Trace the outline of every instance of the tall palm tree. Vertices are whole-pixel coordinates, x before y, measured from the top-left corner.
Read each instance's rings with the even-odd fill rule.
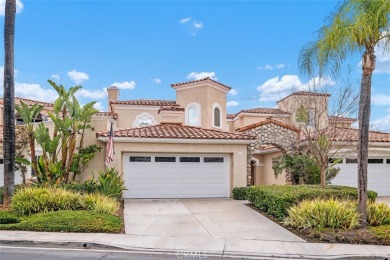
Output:
[[[334,76],[339,72],[342,62],[350,55],[358,53],[362,56],[362,73],[360,90],[359,113],[358,117],[359,125],[358,148],[358,198],[359,204],[358,208],[361,215],[360,224],[366,226],[367,178],[368,144],[369,125],[370,119],[371,83],[372,75],[375,69],[376,60],[375,51],[390,52],[390,0],[346,0],[337,7],[335,12],[327,19],[326,24],[318,31],[316,40],[305,45],[301,51],[299,58],[299,65],[302,72],[310,76],[318,74],[321,76],[328,71]]]
[[[3,93],[4,105],[4,117],[3,137],[4,141],[3,144],[4,166],[4,194],[3,205],[8,206],[10,203],[12,195],[14,191],[15,165],[15,126],[14,91],[14,46],[15,24],[16,4],[16,0],[7,0],[5,8],[4,40],[5,57]]]

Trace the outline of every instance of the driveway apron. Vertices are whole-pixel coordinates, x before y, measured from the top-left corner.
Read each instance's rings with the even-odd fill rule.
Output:
[[[212,238],[227,239],[239,239],[273,241],[291,241],[302,242],[303,240],[294,234],[245,205],[243,201],[237,201],[229,199],[172,199],[154,200],[133,199],[125,201],[124,220],[125,218],[125,233],[133,235],[170,237]]]

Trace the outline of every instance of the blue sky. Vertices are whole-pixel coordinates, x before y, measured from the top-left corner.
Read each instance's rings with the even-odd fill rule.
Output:
[[[304,89],[310,79],[299,74],[297,63],[299,51],[305,43],[313,39],[313,33],[323,25],[324,19],[336,5],[337,1],[142,1],[65,1],[23,0],[18,2],[18,13],[16,17],[15,59],[16,79],[16,95],[48,101],[55,100],[55,93],[50,89],[47,78],[69,87],[80,84],[84,87],[79,97],[83,103],[96,99],[99,109],[107,110],[105,87],[116,84],[121,90],[121,99],[175,99],[175,93],[170,84],[209,76],[233,88],[232,92],[228,94],[228,113],[234,113],[244,108],[261,107],[274,107],[277,100],[293,91]],[[374,129],[390,131],[390,57],[378,52],[378,72],[373,77],[372,121]],[[348,58],[344,67],[351,67],[351,80],[355,88],[359,88],[360,71],[358,66],[359,56]],[[336,89],[346,77],[345,69],[338,79],[324,79],[331,88]],[[4,0],[0,0],[0,13],[4,15]],[[2,51],[0,61],[5,59]],[[0,26],[4,25],[3,15]],[[0,46],[3,50],[3,38]]]

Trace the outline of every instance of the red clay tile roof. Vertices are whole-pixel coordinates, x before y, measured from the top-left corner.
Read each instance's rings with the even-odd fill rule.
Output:
[[[184,111],[185,109],[177,105],[175,106],[164,106],[160,107],[159,111],[157,112],[160,113],[162,111]]]
[[[298,92],[294,92],[291,94],[285,97],[278,101],[276,102],[278,103],[287,98],[293,95],[310,96],[327,96],[327,97],[331,96],[330,94],[326,93],[311,92],[307,91],[300,91]]]
[[[53,103],[45,102],[29,99],[17,97],[15,97],[15,103],[16,105],[20,105],[22,100],[26,105],[31,106],[32,106],[37,103],[46,107],[46,108],[50,108],[53,107],[54,104]],[[3,104],[3,98],[0,98],[0,104]]]
[[[272,119],[266,119],[268,120],[261,121],[257,123],[246,126],[236,129],[236,131],[241,132],[254,128],[267,124],[274,124],[284,128],[286,128],[293,131],[298,132],[296,133],[300,132],[300,130],[288,124],[286,124],[282,122]]]
[[[358,141],[358,134],[359,130],[354,128],[337,128],[337,130],[341,133],[337,135],[336,136],[334,141],[345,141],[343,142],[350,141]],[[390,133],[381,132],[375,131],[369,131],[369,142],[390,142]]]
[[[166,100],[147,100],[141,99],[139,100],[125,100],[111,101],[110,104],[120,104],[127,105],[152,106],[177,106],[176,101]]]
[[[268,114],[290,114],[287,112],[283,111],[279,109],[273,108],[253,108],[251,109],[245,109],[240,111],[239,113],[251,113]]]
[[[116,114],[118,113],[110,112],[98,112],[96,113],[92,116],[101,117],[111,117]]]
[[[236,114],[227,114],[226,117],[228,119],[234,119],[236,116]]]
[[[234,133],[220,131],[201,128],[197,127],[185,126],[177,124],[161,124],[159,125],[150,126],[139,128],[133,128],[119,129],[115,131],[115,137],[143,138],[151,138],[174,139],[206,139],[229,140],[253,140],[256,138],[250,135]],[[109,133],[108,131],[104,131],[96,133],[96,137],[108,137]]]
[[[203,78],[198,80],[189,81],[180,83],[175,83],[171,84],[172,87],[177,86],[199,82],[206,81],[211,81],[217,84],[227,88],[230,89],[232,88],[228,86],[214,80],[209,77],[205,77],[207,78]]]
[[[346,122],[354,122],[358,120],[354,118],[343,117],[339,116],[329,116],[329,120],[331,121]]]

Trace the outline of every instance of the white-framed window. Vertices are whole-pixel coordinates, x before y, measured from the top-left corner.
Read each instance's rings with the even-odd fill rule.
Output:
[[[316,115],[316,110],[313,108],[309,108],[308,113],[308,118],[307,125],[310,127],[315,127]]]
[[[218,105],[220,104],[214,104],[212,109],[213,121],[213,127],[216,127],[221,128],[222,126],[221,117],[222,119],[222,111],[220,106]]]
[[[144,112],[139,115],[137,115],[135,120],[133,122],[133,127],[142,127],[154,125],[156,124],[156,121],[153,116],[145,112]]]
[[[186,109],[186,124],[190,126],[200,126],[201,120],[199,119],[201,119],[200,115],[201,115],[200,105],[197,103],[192,103],[188,105]]]

